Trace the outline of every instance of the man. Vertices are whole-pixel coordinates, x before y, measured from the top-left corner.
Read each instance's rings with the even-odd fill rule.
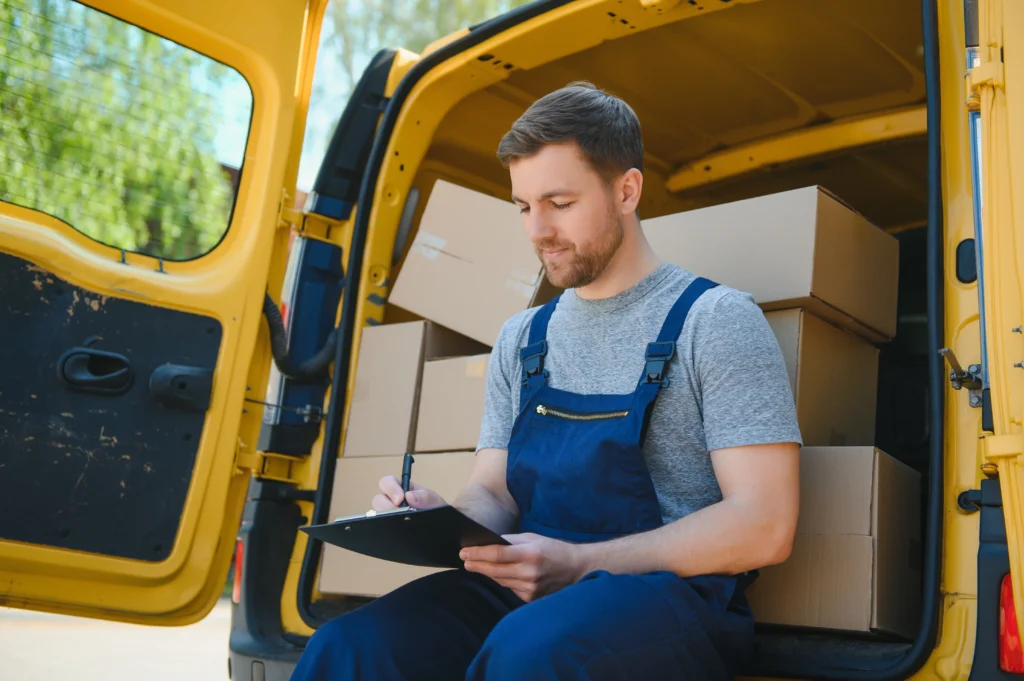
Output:
[[[797,520],[799,431],[783,358],[765,318],[751,297],[659,261],[644,238],[637,211],[643,185],[643,148],[638,118],[626,103],[587,84],[572,84],[535,102],[500,142],[498,156],[510,171],[513,197],[550,282],[567,289],[555,302],[514,316],[504,326],[493,350],[487,378],[486,409],[474,472],[454,506],[505,536],[511,545],[463,549],[464,568],[421,578],[325,625],[313,636],[294,679],[488,679],[730,679],[752,648],[754,623],[742,592],[760,567],[783,561],[789,554]],[[390,510],[403,501],[402,487],[390,476],[382,480],[373,508]],[[414,485],[406,497],[412,507],[427,508],[445,503],[437,494]]]

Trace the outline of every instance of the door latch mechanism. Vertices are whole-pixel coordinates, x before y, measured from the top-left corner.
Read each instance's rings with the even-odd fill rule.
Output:
[[[954,352],[948,348],[943,348],[938,351],[949,364],[951,369],[949,376],[952,386],[956,391],[966,387],[969,392],[969,403],[971,407],[981,408],[983,402],[982,397],[983,382],[981,364],[970,364],[966,371],[961,366]]]

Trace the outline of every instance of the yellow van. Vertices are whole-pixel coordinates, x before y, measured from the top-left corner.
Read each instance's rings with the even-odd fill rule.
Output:
[[[438,40],[418,55],[396,47],[372,58],[334,132],[310,196],[297,205],[295,187],[326,0],[0,0],[0,223],[0,605],[147,624],[181,625],[197,621],[212,609],[233,566],[235,592],[229,668],[235,681],[285,680],[314,629],[366,599],[320,593],[317,577],[324,548],[297,528],[329,519],[332,483],[353,391],[362,329],[389,321],[389,295],[433,183],[440,179],[505,199],[509,180],[494,156],[499,137],[532,100],[575,79],[587,79],[629,100],[641,117],[647,150],[644,219],[815,184],[826,187],[900,242],[899,325],[895,341],[881,345],[876,444],[922,474],[921,614],[916,638],[902,639],[764,626],[749,677],[836,679],[1008,679],[1024,673],[1019,636],[1024,608],[1022,453],[1024,449],[1024,203],[1024,126],[1016,123],[1024,113],[1024,4],[1012,0],[541,0]],[[231,117],[240,132],[225,143],[196,132],[209,117]]]

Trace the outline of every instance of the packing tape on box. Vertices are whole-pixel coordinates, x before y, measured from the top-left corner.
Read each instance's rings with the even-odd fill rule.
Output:
[[[487,358],[479,358],[467,361],[465,368],[465,376],[469,378],[482,378],[486,376],[487,362],[488,362]]]
[[[514,268],[511,273],[512,277],[525,283],[535,288],[540,282],[540,271],[537,270],[530,272],[525,271],[518,268]]]
[[[518,268],[511,270],[511,275],[506,281],[506,288],[510,290],[515,291],[529,300],[532,299],[540,282],[540,271],[528,272]]]
[[[446,240],[436,235],[426,232],[421,231],[417,235],[414,245],[415,250],[429,260],[434,260],[442,252],[446,245]]]
[[[511,277],[506,280],[506,288],[520,294],[528,300],[532,299],[536,287],[529,285],[514,277]]]

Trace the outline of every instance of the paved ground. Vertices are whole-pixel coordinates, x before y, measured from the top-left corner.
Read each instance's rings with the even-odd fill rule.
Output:
[[[206,619],[191,626],[174,628],[140,626],[43,614],[0,608],[0,681],[227,681],[227,651],[230,622],[230,603],[222,600]]]

